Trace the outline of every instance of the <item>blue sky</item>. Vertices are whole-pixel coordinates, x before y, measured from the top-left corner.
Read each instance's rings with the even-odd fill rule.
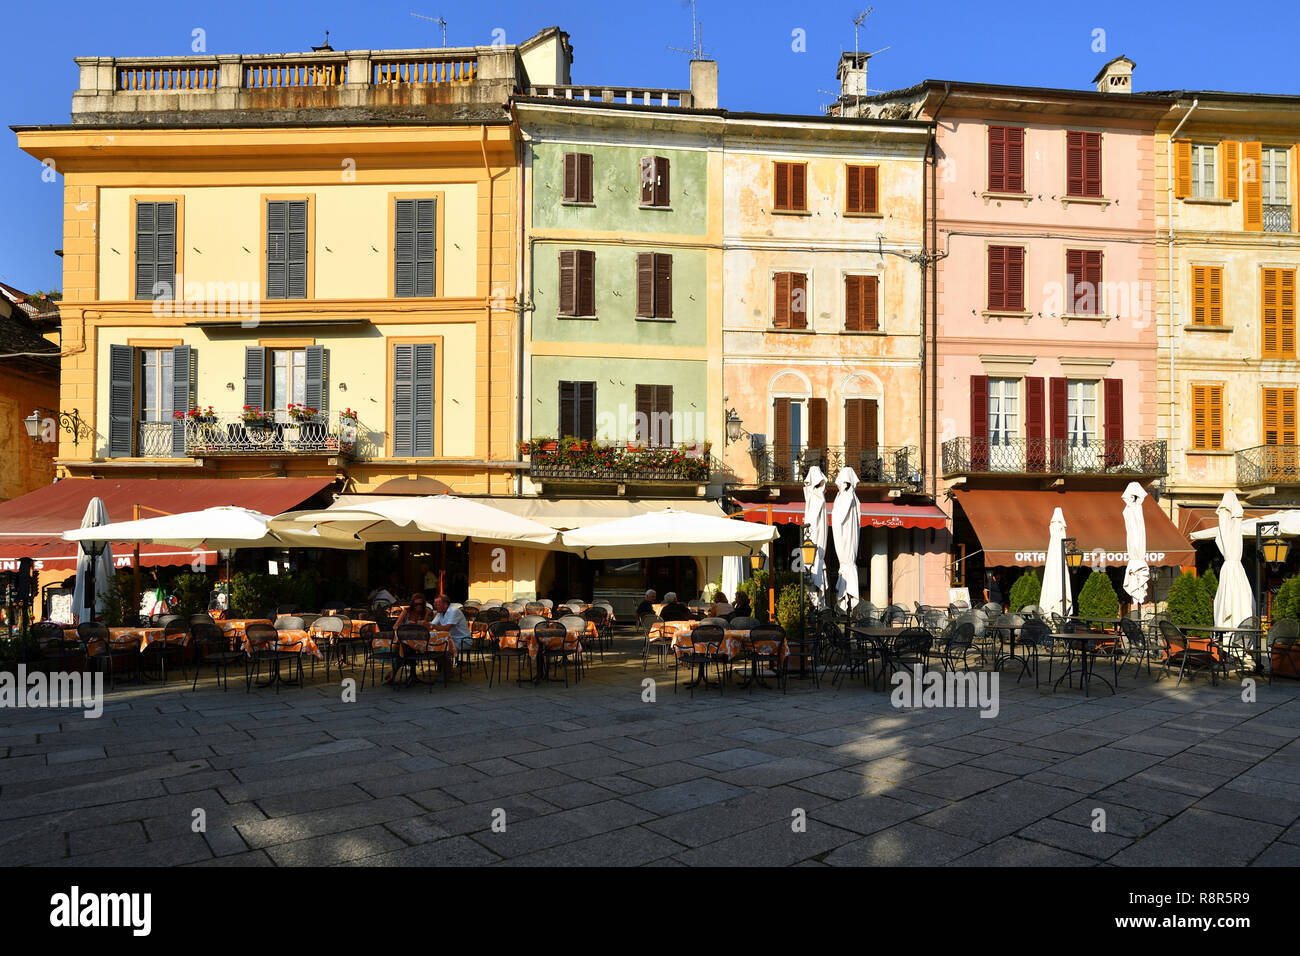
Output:
[[[566,0],[479,0],[467,7],[442,0],[276,2],[237,0],[202,8],[157,0],[135,0],[125,7],[68,0],[62,3],[10,4],[4,17],[9,53],[0,60],[0,117],[6,142],[0,150],[0,189],[5,225],[0,231],[0,280],[25,290],[60,287],[61,183],[43,183],[40,163],[18,150],[10,125],[66,124],[77,79],[76,55],[161,55],[190,53],[193,30],[204,29],[208,53],[304,51],[320,43],[327,28],[335,49],[439,46],[438,26],[412,17],[411,12],[448,18],[448,45],[490,44],[498,28],[512,44],[556,23],[569,32],[575,49],[574,82],[687,87],[689,58],[665,49],[691,45],[690,4],[684,0]],[[854,45],[853,17],[875,2],[861,39],[863,50],[890,49],[872,61],[870,86],[884,90],[905,86],[927,77],[1085,89],[1102,62],[1123,52],[1138,63],[1134,84],[1138,90],[1193,88],[1300,94],[1300,75],[1288,66],[1300,39],[1300,18],[1290,15],[1269,18],[1226,15],[1223,4],[1189,0],[1175,5],[1097,1],[1088,14],[1060,4],[1013,3],[996,34],[988,29],[989,11],[1004,4],[934,0],[924,5],[900,0],[834,0],[799,5],[775,0],[698,0],[706,51],[719,61],[721,105],[730,109],[781,112],[818,112],[829,99],[838,54]],[[795,51],[795,30],[803,30],[807,49]],[[1104,38],[1105,52],[1094,51],[1095,38]]]

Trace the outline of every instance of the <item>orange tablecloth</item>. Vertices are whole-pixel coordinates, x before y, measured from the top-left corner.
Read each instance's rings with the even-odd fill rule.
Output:
[[[409,648],[416,653],[443,653],[455,658],[457,650],[448,633],[431,631],[427,639],[418,639],[405,638],[401,639],[402,652],[405,656],[405,648]],[[396,638],[382,637],[377,637],[372,641],[375,648],[390,648]]]
[[[347,627],[341,632],[323,630],[315,621],[309,628],[309,634],[314,639],[323,637],[331,639],[336,635],[345,639],[360,639],[367,628],[378,630],[377,622],[355,619],[350,619]]]
[[[734,658],[745,652],[755,650],[755,645],[750,639],[750,629],[724,629],[722,641],[717,645],[693,642],[691,636],[699,624],[696,620],[695,621],[665,622],[652,628],[650,636],[651,641],[670,640],[675,653],[680,654],[689,651],[693,653],[717,653],[730,658]],[[770,654],[775,648],[775,641],[760,641],[759,652]],[[780,657],[784,660],[789,656],[788,642],[781,641]]]
[[[264,624],[269,626],[273,624],[272,620],[264,619],[231,619],[219,622],[218,624],[226,635],[234,635],[242,641],[244,638],[247,625],[252,624]]]
[[[285,629],[278,631],[278,638],[269,645],[269,650],[288,653],[298,652],[311,655],[317,658],[321,658],[322,654],[317,645],[307,630],[297,629]],[[245,651],[249,651],[248,640],[245,635],[242,642]]]
[[[150,642],[162,639],[164,634],[164,628],[116,627],[108,627],[110,643],[121,645],[137,644],[139,650],[143,650]],[[76,640],[78,636],[76,628],[64,628],[65,639]],[[178,634],[173,636],[172,641],[177,641],[181,643],[188,643],[189,634]],[[101,653],[101,649],[91,648],[91,656]]]
[[[594,639],[598,637],[598,631],[593,622],[585,622],[585,628],[568,627],[563,640],[557,636],[548,640],[547,650],[555,650],[582,651],[581,638],[588,637]],[[530,657],[535,659],[541,644],[532,627],[515,632],[509,632],[503,640],[502,646],[509,647],[519,646],[517,641],[521,640],[527,644]],[[518,640],[514,639],[517,632]]]

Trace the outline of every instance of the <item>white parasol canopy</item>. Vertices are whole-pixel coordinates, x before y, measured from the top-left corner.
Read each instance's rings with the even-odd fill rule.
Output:
[[[1234,492],[1226,491],[1216,510],[1218,521],[1216,543],[1224,559],[1214,600],[1214,620],[1216,626],[1233,627],[1254,615],[1254,601],[1251,587],[1241,563],[1243,540],[1241,529],[1243,510]]]
[[[721,590],[733,604],[739,589],[739,584],[747,577],[746,564],[742,556],[729,556],[722,558],[722,573]]]
[[[1150,573],[1147,562],[1145,518],[1143,512],[1143,502],[1148,493],[1136,482],[1130,482],[1122,494],[1124,502],[1123,515],[1126,531],[1126,545],[1129,557],[1124,573],[1123,588],[1138,606],[1146,602]]]
[[[668,509],[592,525],[563,532],[562,541],[565,548],[595,559],[612,558],[683,556],[748,556],[759,552],[779,533],[775,526]]]
[[[1058,613],[1068,618],[1071,608],[1072,596],[1069,578],[1065,573],[1064,542],[1066,535],[1066,523],[1061,508],[1056,507],[1049,523],[1049,542],[1046,554],[1044,573],[1039,604],[1045,613]]]
[[[115,523],[65,532],[61,537],[71,541],[113,541],[163,544],[193,549],[232,550],[247,548],[319,547],[363,548],[364,543],[349,541],[324,541],[318,533],[287,530],[278,535],[269,530],[270,516],[254,510],[232,506],[221,506],[201,510]]]
[[[1269,523],[1276,522],[1279,527],[1278,533],[1283,537],[1289,538],[1300,537],[1300,510],[1284,510],[1276,513],[1242,521],[1240,527],[1242,538],[1255,538],[1257,522]],[[1202,530],[1194,533],[1190,536],[1192,540],[1217,540],[1220,532],[1217,527]]]
[[[856,564],[860,530],[860,506],[856,494],[858,477],[852,468],[843,467],[835,479],[838,492],[833,505],[832,513],[833,537],[839,565],[839,573],[836,585],[836,602],[847,605],[846,595],[856,602],[859,598],[859,584]]]
[[[102,605],[111,585],[114,569],[111,547],[105,542],[100,553],[92,559],[85,545],[79,543],[78,547],[72,609],[79,621],[86,622],[93,620],[96,610]],[[107,510],[102,500],[96,496],[89,501],[81,524],[83,530],[107,525],[109,521]],[[93,597],[87,593],[87,586],[93,577]]]
[[[809,538],[816,546],[816,557],[811,567],[807,569],[810,586],[816,593],[825,589],[825,572],[824,561],[828,529],[827,506],[825,492],[828,479],[817,465],[812,465],[807,472],[804,484],[804,495],[805,501],[804,524],[808,529]]]

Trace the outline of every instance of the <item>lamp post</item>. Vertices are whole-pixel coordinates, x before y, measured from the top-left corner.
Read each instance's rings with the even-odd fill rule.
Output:
[[[758,582],[757,573],[763,569],[765,561],[765,555],[760,551],[751,554],[750,559],[751,571],[757,586]],[[756,593],[756,599],[754,608],[755,616],[759,605],[758,596]]]
[[[807,601],[807,583],[808,567],[816,561],[817,549],[816,545],[812,540],[810,527],[804,526],[800,549],[801,553],[801,636],[806,646],[807,639],[806,630],[806,617],[805,608]],[[807,658],[805,654],[801,659],[801,668],[800,673],[803,677],[807,664]]]
[[[1276,521],[1263,521],[1257,520],[1255,526],[1255,609],[1262,628],[1264,614],[1262,598],[1263,588],[1264,565],[1278,566],[1285,563],[1289,549],[1289,542],[1280,535],[1280,523]]]
[[[736,411],[734,407],[727,410],[725,422],[725,439],[726,445],[740,440],[745,433],[743,426],[743,421]]]
[[[1077,547],[1077,539],[1070,537],[1062,540],[1063,554],[1062,611],[1063,624],[1068,627],[1070,617],[1069,606],[1070,600],[1067,594],[1067,590],[1072,591],[1070,571],[1081,566],[1084,553]]]
[[[47,437],[43,432],[44,422],[48,420],[53,424],[57,415],[57,427],[72,436],[73,446],[77,446],[81,437],[90,437],[90,426],[80,415],[79,409],[74,409],[70,412],[59,410],[37,408],[32,414],[23,420],[27,435],[37,444]]]

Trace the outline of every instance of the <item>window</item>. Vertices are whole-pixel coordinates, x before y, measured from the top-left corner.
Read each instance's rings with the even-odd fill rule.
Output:
[[[595,253],[588,250],[567,250],[559,252],[559,314],[563,316],[575,316],[594,317],[596,313],[594,294],[594,279]]]
[[[393,457],[432,457],[435,453],[436,345],[431,342],[393,345]]]
[[[1262,294],[1261,299],[1263,340],[1262,353],[1264,358],[1293,359],[1297,358],[1296,347],[1295,308],[1296,300],[1296,269],[1263,269],[1261,278]]]
[[[1283,147],[1264,147],[1262,151],[1261,182],[1263,203],[1267,205],[1289,205],[1289,184],[1288,149]]]
[[[1066,287],[1070,292],[1070,300],[1066,303],[1067,313],[1075,315],[1103,315],[1102,288],[1102,274],[1103,254],[1101,250],[1066,250],[1067,266]]]
[[[1198,198],[1213,198],[1217,196],[1215,168],[1217,148],[1215,145],[1193,144],[1191,148],[1192,174],[1192,196]]]
[[[878,167],[873,165],[847,165],[846,170],[846,194],[845,213],[851,215],[874,214],[878,212]]]
[[[1264,444],[1273,446],[1282,445],[1291,446],[1297,443],[1296,405],[1297,393],[1296,388],[1264,388]]]
[[[140,420],[147,422],[170,422],[173,410],[174,369],[172,348],[159,349],[140,349]]]
[[[311,346],[296,348],[279,348],[259,346],[245,347],[244,406],[274,413],[276,420],[283,423],[289,420],[287,409],[290,404],[306,405],[322,413],[327,412],[328,350],[321,346]]]
[[[593,155],[588,153],[569,153],[564,155],[564,174],[563,201],[574,203],[594,203],[593,178]]]
[[[175,299],[177,247],[177,202],[137,202],[135,206],[136,218],[135,245],[135,300]]]
[[[1067,438],[1071,448],[1087,448],[1097,443],[1098,433],[1096,390],[1096,382],[1070,380],[1067,384]]]
[[[427,297],[436,295],[436,259],[437,199],[396,199],[394,250],[394,296],[399,297]]]
[[[807,211],[806,182],[806,164],[790,162],[774,162],[774,207],[775,211],[800,212]]]
[[[271,396],[267,410],[276,410],[279,420],[287,420],[286,408],[291,404],[306,404],[306,352],[302,349],[274,349],[269,352],[271,367]]]
[[[872,275],[846,275],[845,280],[845,331],[877,331],[879,326],[879,277]]]
[[[801,473],[800,464],[804,444],[803,425],[804,401],[796,399],[774,398],[773,403],[773,437],[771,457],[772,467],[772,480],[777,483],[794,481]]]
[[[773,326],[778,329],[803,329],[807,327],[806,319],[807,311],[807,275],[802,273],[781,272],[774,275],[774,299]]]
[[[667,446],[673,444],[673,386],[637,384],[635,393],[636,409],[636,440],[654,446]]]
[[[671,318],[673,314],[672,309],[672,255],[643,253],[637,255],[637,316],[651,318]]]
[[[160,348],[110,345],[108,360],[109,390],[108,425],[108,457],[183,457],[185,453],[185,421],[172,418],[175,410],[188,411],[193,405],[196,351],[188,345]]]
[[[640,166],[641,184],[641,202],[642,206],[665,207],[670,206],[670,190],[669,161],[666,157],[642,157]]]
[[[307,256],[308,200],[273,200],[266,203],[266,276],[265,298],[270,299],[307,298]]]
[[[1101,134],[1096,132],[1067,131],[1067,195],[1073,197],[1100,198],[1102,194],[1101,171]]]
[[[1193,308],[1193,324],[1198,325],[1218,326],[1222,324],[1222,267],[1194,266],[1192,270]]]
[[[1193,441],[1192,446],[1194,450],[1223,450],[1223,385],[1192,385],[1193,422]]]
[[[988,192],[1024,193],[1024,129],[1016,127],[991,126],[988,130]]]
[[[988,246],[987,286],[987,307],[990,312],[1024,312],[1024,273],[1025,251],[1024,247],[1000,246]]]
[[[559,426],[557,432],[559,438],[571,437],[588,441],[595,439],[595,407],[596,385],[595,381],[560,381],[559,386]]]
[[[1005,379],[989,378],[988,383],[988,434],[989,444],[995,446],[1012,444],[1019,436],[1020,415],[1019,402],[1019,381],[1015,379]]]

